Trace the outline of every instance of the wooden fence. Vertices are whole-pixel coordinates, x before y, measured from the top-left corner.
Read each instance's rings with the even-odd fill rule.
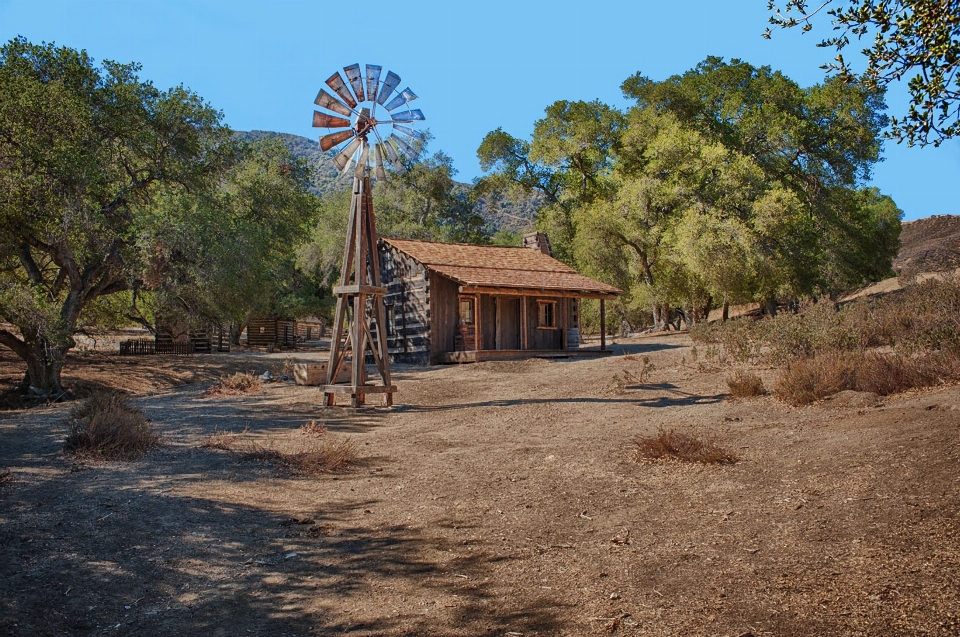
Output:
[[[152,339],[134,339],[132,340],[122,341],[119,346],[121,355],[151,355],[158,354],[191,355],[195,353],[195,347],[193,342],[157,342]]]

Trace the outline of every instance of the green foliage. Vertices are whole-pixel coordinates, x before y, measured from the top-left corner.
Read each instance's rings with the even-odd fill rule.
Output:
[[[37,46],[19,37],[0,48],[0,319],[15,325],[16,332],[0,329],[0,342],[10,347],[28,363],[25,383],[45,392],[60,392],[60,372],[64,354],[73,344],[72,335],[85,308],[95,299],[129,289],[146,260],[137,235],[140,222],[159,194],[178,191],[205,192],[236,158],[227,129],[220,124],[221,115],[183,86],[163,91],[137,78],[138,65],[106,62],[97,68],[85,52],[45,44]]]
[[[198,193],[168,192],[158,198],[155,206],[142,219],[139,234],[140,246],[150,257],[142,276],[144,287],[153,292],[170,320],[170,314],[241,324],[252,315],[298,316],[319,311],[321,304],[315,280],[297,267],[297,248],[318,216],[316,197],[307,193],[308,174],[305,163],[294,159],[279,138],[267,139],[239,146],[240,160],[225,173],[217,189]]]
[[[879,89],[906,78],[910,94],[910,102],[906,115],[891,118],[890,136],[898,141],[907,141],[908,145],[932,143],[936,146],[960,132],[960,7],[955,0],[890,0],[883,2],[868,0],[839,0],[835,6],[827,11],[836,34],[821,41],[817,46],[837,49],[838,53],[835,62],[822,67],[845,82],[859,81],[869,89]],[[773,11],[769,23],[781,28],[801,27],[804,33],[813,29],[812,17],[834,0],[818,3],[811,12],[808,0],[786,0],[781,11],[776,0],[769,0],[768,8]],[[851,35],[870,44],[860,52],[866,59],[866,67],[859,79],[841,53],[851,42]],[[767,29],[763,37],[771,38],[771,30]]]
[[[901,214],[891,200],[873,189],[857,190],[878,157],[883,104],[882,93],[835,80],[805,90],[772,69],[711,57],[692,70],[657,83],[638,73],[623,82],[624,95],[636,99],[636,106],[624,115],[597,102],[556,102],[535,126],[532,142],[518,140],[499,129],[488,134],[478,152],[483,168],[493,173],[480,182],[488,190],[509,186],[539,192],[544,202],[538,213],[538,227],[547,230],[559,257],[625,290],[625,308],[647,303],[659,328],[668,321],[673,308],[680,308],[689,325],[703,319],[714,303],[764,302],[840,290],[888,275],[898,244]]]

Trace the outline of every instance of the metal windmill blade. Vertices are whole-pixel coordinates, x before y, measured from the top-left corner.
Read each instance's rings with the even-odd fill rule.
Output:
[[[364,172],[367,166],[369,155],[370,144],[365,142],[361,146],[360,158],[356,166],[354,176],[361,179],[364,177]]]
[[[385,106],[388,111],[392,111],[401,106],[418,98],[416,96],[409,87],[405,89]]]
[[[417,151],[408,143],[394,133],[389,136],[387,141],[393,144],[412,160],[417,156]]]
[[[363,76],[361,72],[359,63],[344,67],[344,71],[356,97],[358,102],[362,103],[362,102],[366,101],[364,90]]]
[[[375,173],[377,180],[386,181],[386,173],[384,165],[384,157],[385,151],[382,143],[376,143],[374,147],[375,161]]]
[[[351,160],[353,156],[363,143],[363,138],[359,137],[356,137],[334,157],[333,161],[339,170],[344,171]]]
[[[399,157],[393,144],[389,143],[389,140],[386,140],[382,145],[385,149],[389,160],[396,170],[402,170],[403,165]]]
[[[418,109],[408,111],[404,111],[399,113],[391,113],[391,119],[395,122],[406,122],[421,121],[426,120],[422,112]]]
[[[398,132],[414,138],[421,141],[426,141],[426,135],[423,133],[412,128],[398,124],[394,124],[393,128],[395,132]]]
[[[377,101],[379,84],[379,78],[382,68],[382,66],[366,64],[366,71],[367,89],[366,93],[367,99],[373,102]]]
[[[401,77],[390,71],[388,71],[387,77],[380,90],[377,99],[378,104],[383,105],[401,81]]]
[[[324,82],[351,108],[355,108],[357,106],[357,102],[346,85],[338,71]]]
[[[346,117],[350,117],[354,113],[345,105],[322,89],[321,88],[314,102],[317,105],[328,110],[338,113]]]
[[[326,151],[355,136],[354,130],[349,130],[330,134],[320,137],[320,146],[322,151]]]
[[[325,128],[348,128],[352,126],[352,124],[349,119],[334,116],[316,111],[314,111],[314,117],[312,126],[316,128],[320,127]]]

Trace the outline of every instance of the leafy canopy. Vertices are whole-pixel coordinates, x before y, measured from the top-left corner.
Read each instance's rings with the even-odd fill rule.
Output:
[[[835,61],[822,67],[845,82],[858,81],[870,89],[879,89],[897,81],[906,80],[910,95],[907,113],[890,118],[890,136],[909,145],[938,145],[960,133],[960,0],[836,0],[811,3],[806,0],[787,0],[782,6],[775,0],[769,0],[770,23],[779,28],[801,27],[804,33],[813,29],[813,17],[826,7],[835,34],[820,41],[817,46],[835,48],[838,52]],[[866,68],[858,75],[842,53],[851,42],[851,37],[868,44],[860,51],[866,61]],[[768,27],[763,36],[769,39],[773,35]]]

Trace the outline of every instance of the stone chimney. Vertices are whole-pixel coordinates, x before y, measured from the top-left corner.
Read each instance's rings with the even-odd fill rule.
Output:
[[[548,256],[552,256],[552,251],[549,239],[545,233],[537,232],[533,232],[525,235],[524,234],[522,243],[523,247],[535,249],[540,251]]]

